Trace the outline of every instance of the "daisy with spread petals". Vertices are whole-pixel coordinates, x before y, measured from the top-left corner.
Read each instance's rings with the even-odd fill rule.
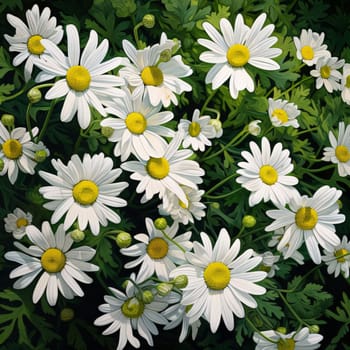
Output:
[[[343,101],[349,105],[350,105],[350,63],[349,65],[348,63],[343,66],[343,72],[341,82],[341,96]]]
[[[274,29],[274,25],[270,24],[262,28],[266,19],[266,14],[262,13],[254,22],[251,28],[244,24],[243,16],[238,13],[233,29],[230,22],[225,18],[220,20],[220,24],[221,34],[216,30],[214,26],[207,22],[203,22],[203,27],[211,40],[203,39],[198,39],[198,43],[210,50],[202,53],[199,58],[204,62],[215,64],[207,74],[205,80],[206,84],[211,83],[214,90],[218,88],[230,78],[229,87],[231,96],[236,99],[239,92],[246,89],[250,92],[254,92],[254,81],[246,69],[250,65],[263,70],[278,70],[281,66],[271,59],[278,56],[283,52],[277,48],[271,48],[277,41],[277,37],[270,36]]]
[[[253,206],[264,200],[264,202],[270,200],[277,206],[284,206],[298,192],[293,186],[298,183],[298,179],[294,176],[286,175],[293,171],[293,165],[289,156],[289,150],[282,149],[282,143],[277,143],[271,151],[269,140],[263,136],[261,150],[257,144],[252,141],[249,144],[252,153],[244,150],[241,154],[246,161],[238,163],[239,168],[236,172],[241,175],[235,180],[245,188],[251,192],[249,199],[249,206]]]
[[[56,81],[46,94],[45,98],[50,100],[66,96],[60,116],[62,122],[70,122],[77,112],[78,121],[81,128],[85,129],[90,125],[91,117],[90,106],[95,108],[101,115],[106,116],[104,105],[113,97],[124,95],[119,86],[124,85],[124,79],[111,74],[104,74],[123,64],[125,59],[119,58],[113,58],[107,61],[102,62],[107,53],[109,44],[106,38],[98,46],[98,37],[95,31],[91,29],[89,38],[81,55],[80,52],[80,42],[78,30],[74,25],[71,24],[66,26],[67,37],[68,57],[53,43],[44,39],[40,41],[45,47],[49,55],[44,59],[36,60],[35,64],[42,70],[36,78],[36,82],[42,82],[57,77],[64,77]]]
[[[52,174],[41,170],[38,174],[52,186],[42,186],[39,190],[43,197],[52,201],[44,204],[44,207],[54,211],[50,221],[55,225],[65,214],[64,229],[67,230],[77,219],[80,230],[85,230],[88,225],[95,236],[100,232],[100,224],[105,227],[109,221],[116,223],[120,223],[120,217],[116,212],[108,207],[118,208],[126,206],[127,202],[118,196],[129,184],[125,182],[114,182],[121,174],[121,168],[113,169],[113,162],[111,158],[105,157],[103,153],[91,156],[85,153],[82,161],[75,153],[71,158],[66,167],[60,160],[52,160],[52,164],[57,172],[57,175]]]
[[[299,128],[299,124],[296,118],[300,115],[300,111],[296,105],[285,100],[280,99],[274,100],[270,97],[268,100],[268,111],[272,125],[278,127],[285,126],[283,127],[291,126],[295,128]]]
[[[220,232],[215,244],[213,247],[209,237],[206,233],[202,232],[201,237],[203,244],[196,242],[193,243],[194,253],[186,252],[186,258],[189,263],[178,267],[169,274],[172,279],[178,275],[187,275],[188,279],[188,284],[183,290],[183,294],[181,304],[187,306],[191,305],[187,315],[193,323],[203,316],[209,322],[211,331],[215,334],[222,318],[227,329],[231,331],[234,327],[234,315],[240,318],[245,317],[245,312],[243,304],[251,308],[257,308],[257,303],[251,295],[261,295],[266,292],[265,288],[254,283],[262,280],[267,276],[266,272],[260,271],[250,271],[261,263],[262,257],[252,257],[253,250],[249,249],[239,256],[240,244],[240,240],[236,239],[232,245],[227,230],[223,228]]]
[[[56,26],[56,17],[50,17],[51,10],[46,6],[40,15],[39,6],[35,4],[31,10],[27,10],[26,13],[27,25],[19,18],[11,14],[7,14],[7,21],[16,29],[16,33],[12,37],[6,34],[4,36],[10,45],[9,51],[18,52],[18,55],[13,60],[13,65],[17,66],[26,61],[24,68],[24,73],[25,81],[28,81],[31,77],[34,60],[40,57],[45,59],[48,55],[48,53],[45,46],[41,43],[41,39],[46,39],[55,44],[59,44],[63,36],[63,30],[61,25]]]
[[[20,208],[16,208],[13,212],[14,213],[9,213],[4,219],[5,224],[4,227],[6,232],[11,233],[12,233],[15,239],[20,239],[24,237],[26,227],[31,224],[32,220],[32,214],[28,212],[26,213],[22,210]]]
[[[285,258],[289,258],[301,245],[304,241],[310,256],[314,263],[321,264],[321,257],[319,247],[320,244],[325,250],[333,250],[335,246],[340,245],[340,240],[336,233],[334,224],[345,222],[345,216],[339,213],[339,207],[337,201],[342,194],[342,191],[326,186],[321,186],[314,194],[311,198],[306,195],[302,196],[299,194],[293,197],[289,203],[289,208],[280,207],[279,209],[269,210],[265,213],[269,217],[275,220],[264,229],[267,231],[272,231],[283,227],[285,230],[283,236],[277,246],[278,251],[287,246],[288,248],[285,254]]]
[[[50,306],[56,305],[59,291],[65,299],[71,299],[75,296],[83,297],[84,293],[77,281],[87,284],[94,282],[84,271],[90,272],[99,270],[98,266],[88,262],[95,254],[95,250],[87,246],[82,246],[71,249],[73,242],[69,234],[66,234],[63,225],[59,225],[55,234],[53,232],[48,222],[43,222],[40,230],[32,225],[27,226],[26,231],[27,236],[33,245],[27,247],[17,241],[13,244],[21,251],[10,251],[5,254],[5,259],[22,264],[10,273],[10,278],[15,278],[20,277],[14,284],[14,289],[22,289],[27,287],[40,273],[41,275],[35,286],[32,297],[33,303],[37,303],[41,299],[46,289],[46,298]]]

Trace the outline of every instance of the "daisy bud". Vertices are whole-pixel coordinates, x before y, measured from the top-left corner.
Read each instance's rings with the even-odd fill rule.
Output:
[[[250,215],[245,215],[242,220],[242,225],[246,228],[250,228],[255,226],[256,224],[256,220],[254,216]]]
[[[28,91],[27,96],[28,100],[33,104],[39,102],[41,100],[42,96],[42,95],[41,91],[37,88],[33,87],[35,88],[32,88]]]
[[[3,114],[1,117],[1,121],[3,125],[7,127],[14,128],[14,124],[15,118],[12,114]]]
[[[312,325],[308,327],[311,334],[312,333],[319,333],[319,329],[320,330],[318,325]]]
[[[163,282],[161,283],[159,283],[156,288],[159,295],[164,296],[168,295],[171,291],[173,289],[173,285],[169,283]]]
[[[45,200],[41,194],[40,195],[39,188],[41,186],[37,186],[37,187],[28,190],[25,195],[27,200],[32,203],[35,204],[42,205],[45,201]]]
[[[129,280],[125,280],[122,284],[122,288],[125,290],[127,288],[128,284],[130,281]]]
[[[3,159],[0,158],[0,171],[2,171],[4,167],[4,163]]]
[[[167,50],[163,50],[160,54],[159,62],[167,62],[171,59],[172,55],[172,53],[170,49],[165,49]]]
[[[149,29],[153,28],[155,24],[155,16],[151,14],[147,14],[143,16],[142,22],[144,26],[145,27]]]
[[[218,119],[210,119],[209,124],[213,126],[215,129],[215,130],[217,133],[221,131],[219,130],[222,130],[222,124],[220,120]]]
[[[69,308],[65,308],[61,310],[60,315],[60,319],[65,322],[67,322],[73,319],[75,314],[73,309]]]
[[[188,283],[188,279],[187,275],[178,275],[173,281],[173,285],[177,288],[181,289],[186,287]]]
[[[113,135],[114,129],[110,127],[106,126],[102,126],[101,129],[101,134],[107,138],[111,137]]]
[[[339,209],[342,209],[343,205],[341,200],[338,199],[336,202],[338,205]]]
[[[286,334],[287,333],[287,329],[284,327],[279,327],[275,330],[278,332],[282,334]]]
[[[151,290],[147,290],[143,291],[142,297],[142,301],[146,304],[150,304],[154,299],[154,298],[153,294]]]
[[[116,243],[119,248],[125,248],[129,247],[132,241],[132,237],[129,233],[122,231],[118,233],[115,240],[116,240]]]
[[[168,225],[167,220],[165,218],[161,217],[159,218],[157,218],[154,222],[155,228],[159,230],[164,230]]]
[[[46,159],[48,155],[46,151],[46,150],[42,149],[44,150],[39,150],[35,152],[34,159],[37,163],[41,163],[42,162]]]
[[[260,120],[256,120],[251,122],[250,122],[248,126],[248,130],[250,134],[254,136],[258,136],[260,134],[261,130],[260,126],[258,124],[262,122]]]
[[[70,231],[70,235],[74,242],[76,242],[76,243],[81,241],[84,240],[85,236],[85,233],[82,231],[78,229],[74,229],[76,230]]]
[[[171,39],[173,40],[174,44],[172,48],[171,49],[171,54],[174,55],[178,50],[181,46],[181,41],[179,39],[175,38]]]
[[[213,202],[209,205],[214,209],[220,209],[220,203],[216,202]]]

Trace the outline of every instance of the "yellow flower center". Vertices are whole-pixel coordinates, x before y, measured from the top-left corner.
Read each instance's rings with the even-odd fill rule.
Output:
[[[181,208],[186,209],[188,208],[188,204],[187,206],[183,201],[179,200],[178,199],[178,203]]]
[[[9,139],[3,143],[2,146],[2,150],[5,156],[10,159],[15,159],[19,158],[22,154],[22,145],[18,140],[14,139]]]
[[[153,259],[160,259],[164,258],[167,254],[168,250],[168,244],[163,238],[157,237],[151,240],[147,246],[146,250],[148,255]]]
[[[350,76],[349,74],[346,78],[345,88],[346,86],[346,88],[350,88]]]
[[[19,228],[24,227],[28,225],[28,220],[25,218],[19,218],[16,220],[16,224],[17,228]]]
[[[41,259],[41,264],[44,270],[45,270],[50,273],[56,273],[61,271],[65,265],[66,261],[66,257],[62,251],[56,248],[49,248],[42,254]]]
[[[160,157],[162,158],[153,158],[151,157],[147,162],[146,167],[147,173],[152,177],[156,179],[161,179],[165,178],[168,174],[170,169],[169,163],[166,158]]]
[[[44,47],[41,43],[40,41],[42,38],[42,36],[38,35],[33,35],[28,39],[27,44],[28,51],[32,54],[39,55],[40,55],[44,52],[45,48]]]
[[[294,339],[290,338],[286,339],[280,339],[277,344],[277,349],[280,350],[294,350],[295,348],[295,343]]]
[[[229,283],[231,278],[229,269],[224,263],[220,262],[212,262],[205,268],[203,276],[206,284],[208,288],[215,290],[223,290]]]
[[[277,118],[283,123],[287,122],[288,120],[288,115],[285,110],[281,109],[276,109],[272,112],[272,116],[276,117]]]
[[[98,186],[93,182],[89,180],[82,180],[73,187],[73,197],[77,203],[84,205],[89,205],[93,203],[94,203],[98,196],[99,192]]]
[[[91,80],[91,76],[89,72],[85,67],[78,65],[69,68],[66,75],[66,79],[68,84],[70,88],[76,91],[81,92],[85,90],[89,87]]]
[[[339,263],[344,263],[346,261],[345,257],[350,253],[347,249],[343,248],[342,248],[338,250],[334,253],[334,255]]]
[[[307,45],[301,48],[301,54],[303,58],[303,59],[308,60],[312,60],[314,57],[314,52],[312,48],[313,47],[311,47]]]
[[[259,175],[260,177],[263,182],[268,185],[272,185],[276,183],[278,179],[278,174],[274,167],[273,167],[269,165],[264,165],[260,168]]]
[[[147,122],[144,116],[140,113],[136,112],[131,112],[133,113],[128,114],[125,120],[125,123],[129,131],[134,134],[142,134],[145,130],[147,126]]]
[[[141,78],[143,81],[145,85],[147,85],[158,86],[162,84],[164,79],[162,71],[157,67],[155,66],[147,66],[142,70],[141,74]]]
[[[295,215],[295,221],[298,227],[303,230],[310,230],[314,228],[318,221],[318,215],[315,209],[314,209],[310,207],[301,207],[297,212]]]
[[[331,74],[331,70],[329,66],[325,65],[326,66],[322,66],[320,70],[321,77],[324,79],[328,79],[329,78]]]
[[[200,134],[201,130],[201,127],[199,123],[195,122],[191,122],[191,124],[189,126],[188,131],[190,135],[190,136],[195,137],[196,137]]]
[[[144,304],[139,300],[135,298],[128,298],[122,305],[121,310],[125,317],[130,318],[137,318],[141,316],[143,314],[144,310]]]
[[[335,154],[337,158],[340,162],[344,162],[344,163],[349,161],[350,159],[350,152],[348,148],[344,145],[338,145],[335,149]]]
[[[233,44],[228,50],[226,55],[227,59],[231,66],[236,67],[241,67],[245,65],[249,60],[250,56],[250,53],[248,47],[244,45],[240,44]]]

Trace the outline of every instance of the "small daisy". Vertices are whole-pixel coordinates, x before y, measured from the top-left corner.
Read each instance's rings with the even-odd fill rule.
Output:
[[[274,277],[276,272],[279,268],[276,264],[279,260],[280,256],[278,255],[273,255],[273,253],[269,251],[263,253],[262,254],[254,253],[253,256],[260,256],[262,257],[262,261],[258,268],[261,270],[267,272],[267,277],[270,278]]]
[[[122,99],[115,99],[106,110],[109,114],[117,117],[110,117],[101,121],[101,126],[110,127],[114,130],[113,134],[109,137],[109,141],[116,142],[114,153],[115,156],[121,156],[121,161],[125,161],[132,154],[141,159],[147,160],[151,157],[155,157],[159,156],[159,151],[166,143],[162,136],[167,137],[173,137],[175,133],[170,129],[161,125],[173,119],[174,115],[169,111],[160,112],[161,105],[154,107],[140,95],[130,93],[129,90],[125,89],[125,97]]]
[[[345,60],[343,59],[338,60],[338,57],[321,57],[316,63],[316,69],[311,70],[310,74],[314,77],[316,77],[316,89],[320,89],[323,85],[330,94],[334,91],[340,90],[341,88],[340,82],[342,78],[342,74],[337,70],[343,67]]]
[[[345,64],[343,67],[343,72],[341,82],[341,96],[343,101],[349,105],[350,105],[350,64]]]
[[[215,64],[207,74],[205,80],[206,84],[211,83],[214,90],[218,88],[230,78],[229,87],[232,98],[237,99],[239,91],[246,89],[250,92],[254,92],[254,82],[252,78],[248,73],[246,69],[250,65],[263,70],[278,70],[280,65],[271,59],[280,55],[282,51],[277,48],[271,48],[277,41],[277,37],[270,36],[274,29],[274,24],[269,24],[263,30],[262,28],[266,18],[266,14],[262,13],[254,22],[251,28],[244,24],[243,16],[238,14],[235,21],[234,30],[231,24],[227,19],[221,19],[220,24],[221,34],[216,30],[214,26],[207,22],[203,22],[203,27],[211,40],[203,39],[198,39],[198,43],[210,50],[202,53],[199,58],[204,62]]]
[[[338,140],[335,136],[332,131],[329,131],[329,139],[331,146],[324,148],[324,157],[321,159],[325,161],[330,161],[335,164],[338,164],[338,172],[340,176],[344,177],[350,174],[350,125],[345,126],[345,122],[340,122],[338,128]]]
[[[81,55],[80,54],[80,42],[78,30],[74,25],[71,24],[66,26],[67,36],[68,57],[65,56],[58,46],[47,40],[43,39],[41,41],[50,55],[44,59],[36,60],[35,64],[42,70],[36,78],[36,82],[42,82],[57,77],[64,77],[53,84],[44,97],[50,100],[66,96],[60,116],[62,122],[70,122],[77,112],[78,121],[81,128],[85,129],[90,125],[91,117],[90,106],[94,107],[102,116],[106,116],[104,105],[105,101],[113,97],[124,95],[121,89],[115,88],[125,84],[122,78],[109,74],[105,74],[123,63],[125,59],[119,58],[114,58],[101,63],[108,50],[108,40],[104,39],[98,46],[98,37],[95,31],[91,29],[89,38]]]
[[[57,176],[41,170],[38,174],[52,186],[42,186],[39,190],[43,197],[52,200],[44,205],[44,207],[54,212],[51,218],[51,223],[55,225],[65,214],[64,227],[66,231],[77,220],[81,231],[85,230],[88,224],[93,234],[96,235],[100,232],[100,224],[107,227],[108,221],[119,224],[120,220],[119,215],[108,206],[115,208],[126,206],[127,202],[123,199],[117,197],[129,184],[125,182],[114,182],[121,174],[121,168],[113,169],[113,162],[111,158],[105,157],[103,153],[91,157],[89,154],[84,154],[83,162],[75,153],[71,158],[66,167],[60,160],[52,160],[52,164],[57,172]]]
[[[258,124],[262,123],[261,122],[261,120],[253,120],[255,121],[251,121],[248,126],[248,131],[251,135],[256,136],[258,136],[261,132],[261,128]]]
[[[342,271],[344,278],[349,278],[350,260],[350,242],[348,242],[348,238],[344,235],[341,242],[338,246],[335,246],[333,250],[330,251],[324,250],[324,256],[322,256],[322,261],[325,262],[328,267],[327,270],[328,274],[333,274],[337,278]]]
[[[261,151],[255,142],[252,141],[249,143],[252,154],[247,151],[242,151],[241,155],[248,162],[239,162],[238,165],[241,169],[237,169],[237,173],[241,175],[235,180],[245,188],[251,192],[249,199],[249,206],[253,206],[264,200],[264,202],[270,200],[277,206],[284,206],[298,192],[293,186],[298,183],[298,179],[294,176],[286,175],[293,171],[293,165],[289,156],[289,150],[282,150],[282,143],[277,143],[271,152],[269,140],[263,136],[262,141]]]
[[[30,134],[25,128],[21,127],[15,128],[10,133],[0,121],[0,158],[3,162],[3,167],[0,173],[0,177],[7,173],[10,183],[14,184],[18,176],[18,169],[25,173],[33,175],[36,164],[34,157],[35,147],[33,142],[31,141]],[[34,138],[40,130],[36,127],[31,130]]]
[[[270,338],[273,342],[269,341],[261,335],[254,332],[253,339],[257,344],[254,350],[312,350],[320,348],[321,344],[319,343],[323,340],[323,336],[319,334],[310,334],[309,328],[305,327],[298,331],[294,331],[290,333],[286,334],[273,330],[265,331],[261,332],[265,337]]]
[[[147,161],[142,160],[136,161],[128,161],[120,165],[122,169],[133,173],[129,178],[140,181],[136,189],[137,194],[145,191],[145,194],[141,200],[143,202],[150,200],[154,195],[158,193],[161,200],[163,198],[166,190],[172,192],[187,206],[188,200],[184,191],[180,185],[184,185],[197,190],[197,184],[203,183],[201,177],[205,174],[196,161],[187,159],[194,153],[190,150],[178,150],[183,138],[181,133],[177,133],[168,146],[164,145],[160,151],[160,157],[152,157]]]
[[[285,208],[281,207],[276,210],[267,210],[266,215],[276,220],[265,228],[266,231],[272,231],[284,227],[285,231],[277,247],[278,251],[284,247],[289,246],[284,258],[289,258],[301,245],[305,241],[308,252],[314,263],[321,264],[321,257],[318,245],[320,245],[327,250],[333,250],[335,246],[340,245],[340,238],[336,235],[334,224],[345,222],[345,216],[339,213],[339,207],[337,201],[342,194],[342,191],[326,186],[321,186],[312,197],[297,195],[290,201],[289,208]]]
[[[40,15],[39,6],[35,4],[32,9],[26,11],[26,15],[28,26],[19,18],[10,14],[7,14],[7,21],[16,29],[16,33],[12,37],[6,34],[4,36],[10,45],[9,51],[12,51],[20,53],[13,59],[13,65],[18,66],[26,60],[24,68],[24,73],[25,81],[28,81],[31,77],[33,69],[33,61],[39,57],[46,58],[48,54],[45,48],[41,42],[41,39],[46,39],[55,44],[59,44],[63,36],[63,30],[61,25],[56,26],[56,17],[50,17],[51,10],[46,6]]]
[[[12,233],[15,239],[20,239],[24,237],[26,227],[31,224],[32,220],[32,214],[28,212],[26,213],[22,210],[20,208],[16,208],[13,212],[14,213],[10,213],[4,218],[5,226],[4,224],[5,230],[6,232],[11,233]]]
[[[33,149],[35,152],[34,156],[34,160],[39,163],[43,162],[46,158],[50,156],[50,152],[48,148],[46,147],[42,141],[37,142],[39,143],[32,145],[34,146]]]
[[[299,124],[296,118],[300,115],[300,111],[294,103],[290,103],[286,100],[279,99],[274,101],[272,98],[268,98],[268,105],[269,103],[268,111],[271,122],[273,126],[278,127],[285,126],[283,127],[291,126],[295,128],[299,128]]]
[[[211,146],[210,138],[216,138],[216,131],[214,127],[210,122],[211,119],[210,116],[200,116],[200,112],[199,109],[195,109],[192,117],[192,121],[185,119],[181,119],[177,128],[183,132],[184,138],[182,145],[185,148],[191,147],[195,151],[199,151],[203,152],[205,150],[205,146]]]
[[[250,271],[260,264],[263,258],[259,257],[252,257],[254,251],[250,248],[238,257],[240,246],[240,240],[237,238],[231,247],[230,237],[226,229],[222,228],[220,232],[213,249],[209,236],[205,233],[201,231],[201,237],[203,244],[196,242],[193,243],[194,253],[186,252],[186,257],[189,263],[178,267],[170,273],[170,277],[175,277],[182,274],[187,275],[188,279],[188,285],[183,290],[182,304],[191,307],[187,314],[190,319],[194,322],[202,316],[209,322],[212,333],[216,332],[222,318],[228,330],[233,330],[234,326],[234,315],[240,318],[245,317],[245,311],[242,303],[251,308],[257,308],[257,303],[251,295],[260,295],[266,292],[265,288],[254,283],[262,280],[267,276],[266,272],[260,271]]]
[[[84,293],[76,280],[86,284],[94,282],[85,272],[98,271],[98,266],[87,262],[95,256],[95,250],[87,246],[82,246],[77,248],[71,249],[73,242],[69,234],[66,234],[62,224],[58,226],[56,233],[54,234],[48,222],[43,222],[40,230],[32,225],[27,226],[26,231],[27,237],[34,244],[27,248],[18,241],[13,243],[21,252],[16,251],[6,252],[5,259],[22,264],[10,273],[10,278],[14,278],[21,277],[12,285],[16,289],[24,289],[41,273],[34,289],[32,298],[33,303],[37,303],[43,295],[46,289],[46,296],[48,303],[52,306],[56,305],[59,291],[65,299],[71,299],[75,296],[83,296]]]
[[[191,232],[187,232],[183,234],[176,236],[178,229],[178,223],[174,222],[172,226],[167,228],[164,230],[165,234],[161,231],[155,228],[153,222],[150,218],[146,218],[146,226],[148,235],[142,233],[134,235],[134,239],[140,242],[127,248],[124,248],[119,251],[126,256],[136,257],[136,260],[126,263],[124,267],[127,268],[133,268],[140,264],[141,266],[136,279],[137,283],[143,282],[154,274],[161,280],[169,281],[169,274],[176,266],[185,262],[185,252],[192,250]]]
[[[306,65],[310,66],[315,65],[318,59],[323,57],[327,58],[331,56],[330,52],[327,49],[327,45],[323,44],[324,38],[324,33],[319,34],[309,29],[308,30],[302,29],[300,38],[296,37],[292,37],[297,50],[296,54],[298,59],[303,61]]]

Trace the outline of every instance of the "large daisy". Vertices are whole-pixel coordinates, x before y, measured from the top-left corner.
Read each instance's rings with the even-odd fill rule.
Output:
[[[13,60],[13,65],[18,66],[26,60],[24,68],[24,73],[25,81],[28,81],[31,77],[33,69],[33,61],[39,57],[46,58],[48,54],[45,46],[41,43],[41,39],[46,39],[55,44],[59,44],[63,36],[63,30],[61,25],[56,26],[56,17],[50,17],[51,10],[46,6],[40,15],[39,6],[35,4],[31,10],[27,10],[26,13],[27,25],[19,18],[11,14],[7,14],[7,20],[16,30],[15,35],[11,37],[7,34],[3,35],[10,45],[9,51],[18,52],[18,55]]]
[[[5,223],[4,227],[6,232],[11,233],[12,233],[15,239],[20,239],[24,237],[25,233],[26,227],[31,224],[32,220],[32,214],[28,212],[26,213],[21,209],[20,208],[16,208],[13,212],[14,213],[9,213],[4,219],[4,223]]]
[[[270,97],[268,100],[268,111],[271,122],[273,126],[278,127],[285,126],[283,127],[291,126],[295,128],[299,128],[299,124],[296,118],[300,115],[301,112],[295,104],[281,99],[274,100]]]
[[[277,48],[271,48],[277,41],[277,37],[270,36],[274,29],[274,25],[270,24],[262,28],[266,18],[266,14],[262,13],[254,22],[251,28],[244,24],[243,16],[238,14],[235,21],[234,30],[231,24],[227,19],[221,19],[220,24],[221,34],[216,30],[214,26],[207,22],[203,22],[203,27],[211,40],[203,39],[198,39],[199,44],[211,50],[203,52],[199,57],[202,61],[215,64],[207,74],[205,80],[206,83],[212,83],[212,88],[216,89],[226,82],[230,78],[229,86],[231,97],[237,98],[239,91],[246,89],[250,92],[254,91],[254,82],[252,78],[246,70],[250,65],[263,70],[278,70],[281,66],[271,59],[281,54],[281,50]]]
[[[98,37],[95,31],[91,29],[89,38],[81,55],[80,52],[80,42],[78,30],[74,25],[71,24],[66,26],[67,37],[68,57],[65,56],[58,46],[47,40],[43,39],[40,41],[50,55],[44,59],[36,60],[35,64],[42,70],[36,78],[36,82],[42,82],[57,77],[61,77],[48,91],[45,96],[46,99],[54,99],[66,96],[60,116],[62,122],[67,122],[71,121],[76,113],[80,127],[85,129],[90,125],[91,117],[90,106],[95,108],[101,115],[106,116],[106,112],[104,106],[111,97],[119,96],[123,96],[123,92],[118,87],[125,84],[122,78],[109,74],[105,74],[123,63],[125,59],[121,58],[115,58],[102,62],[107,53],[109,44],[106,38],[98,46]]]
[[[88,225],[95,236],[100,232],[100,224],[105,227],[109,221],[116,223],[120,223],[120,216],[114,211],[108,207],[116,208],[126,206],[127,202],[117,196],[129,185],[125,182],[114,182],[121,174],[121,168],[113,169],[113,162],[111,158],[105,157],[103,153],[91,156],[85,153],[82,161],[75,153],[71,158],[66,167],[60,160],[52,160],[52,164],[57,172],[57,175],[52,174],[41,170],[38,174],[52,186],[42,186],[39,190],[43,197],[52,201],[44,204],[44,207],[54,212],[51,218],[52,224],[57,223],[65,214],[64,227],[67,230],[77,219],[80,230],[85,230]]]
[[[192,305],[187,315],[194,322],[203,316],[210,324],[210,329],[214,334],[217,330],[222,318],[228,330],[233,330],[234,326],[234,315],[242,319],[245,314],[243,304],[251,308],[257,308],[257,303],[251,295],[260,295],[265,293],[265,288],[254,283],[263,280],[266,276],[266,272],[260,271],[250,271],[261,263],[262,257],[252,257],[253,250],[249,249],[239,256],[240,244],[240,240],[237,238],[231,246],[230,237],[226,229],[221,229],[215,244],[214,249],[209,237],[206,233],[202,232],[201,237],[203,244],[196,242],[193,243],[194,253],[186,253],[186,257],[189,263],[178,267],[170,273],[170,277],[174,277],[183,274],[188,276],[188,285],[183,290],[182,305]]]
[[[59,292],[67,299],[71,299],[75,296],[83,296],[84,293],[77,281],[87,284],[94,282],[84,271],[97,271],[99,268],[95,265],[87,262],[95,256],[95,250],[87,246],[82,246],[71,249],[73,242],[69,234],[66,234],[63,225],[59,225],[55,234],[53,232],[48,222],[43,222],[40,230],[32,225],[27,226],[26,231],[27,236],[33,245],[27,247],[17,241],[13,244],[21,251],[10,251],[5,254],[5,259],[22,264],[10,273],[10,278],[15,278],[20,277],[14,284],[14,289],[21,289],[25,288],[41,273],[34,289],[32,298],[33,303],[37,303],[43,295],[46,289],[46,297],[49,305],[53,306],[56,304]]]

